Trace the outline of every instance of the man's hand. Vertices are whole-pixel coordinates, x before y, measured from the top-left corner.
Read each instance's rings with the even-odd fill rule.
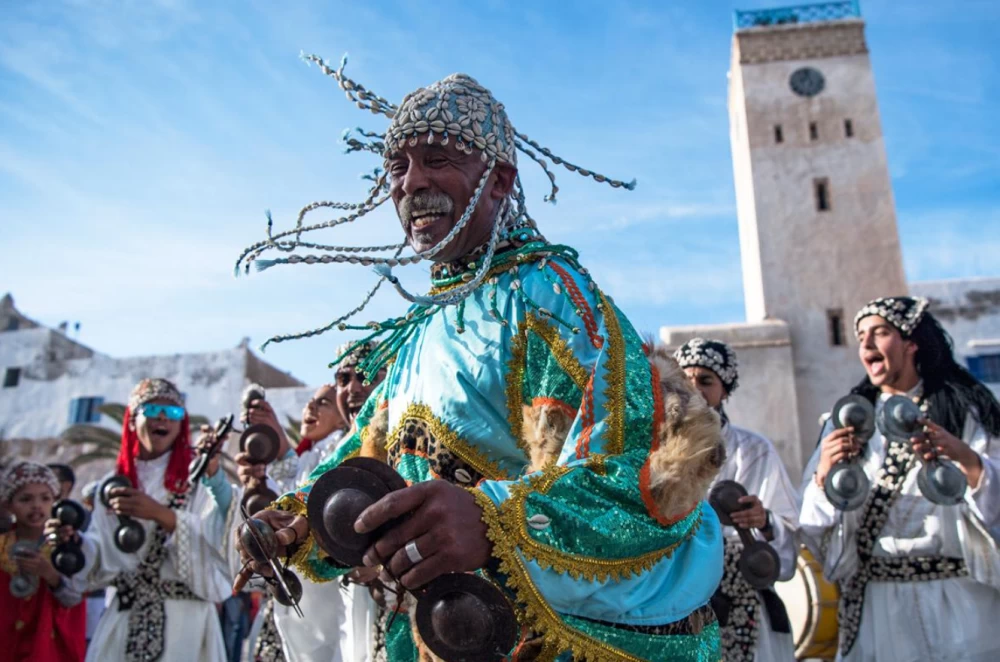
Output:
[[[238,466],[237,473],[239,479],[242,485],[246,488],[255,487],[266,480],[266,465],[259,463],[251,463],[248,453],[239,453],[233,458]]]
[[[195,445],[198,450],[206,449],[215,443],[216,439],[215,430],[210,426],[203,424],[200,428],[201,435]],[[213,477],[219,469],[221,453],[217,451],[209,461],[205,474],[208,477]],[[228,434],[222,440],[223,445]]]
[[[18,553],[15,557],[19,573],[38,576],[47,583],[50,587],[54,588],[58,586],[60,582],[60,576],[48,557],[38,551],[31,551],[29,552]]]
[[[111,490],[110,508],[117,514],[156,522],[167,532],[173,532],[176,526],[176,515],[172,509],[160,503],[142,491],[131,487],[122,487]]]
[[[264,424],[270,426],[278,435],[280,444],[277,458],[282,459],[290,448],[285,432],[270,404],[265,400],[261,400],[257,399],[250,402],[247,411],[246,423],[249,425],[260,424]]]
[[[817,485],[822,486],[828,473],[837,462],[855,457],[860,453],[860,445],[853,434],[853,426],[836,429],[821,440],[821,455],[814,478]]]
[[[308,521],[305,517],[284,511],[270,510],[262,510],[254,515],[253,519],[258,519],[266,523],[274,530],[277,543],[276,558],[285,558],[288,554],[287,546],[303,541],[308,537],[309,531]],[[254,561],[240,538],[241,525],[234,530],[237,547],[243,567],[235,580],[233,588],[234,594],[242,590],[251,577],[256,574],[268,577],[273,574],[269,564]]]
[[[765,528],[767,521],[767,512],[759,498],[755,495],[747,495],[737,500],[742,504],[751,504],[746,509],[733,512],[730,516],[735,526],[744,529],[748,529],[752,528],[761,529]]]
[[[381,564],[408,589],[417,588],[446,573],[470,571],[483,567],[489,560],[493,546],[487,537],[487,526],[482,521],[482,510],[468,491],[440,480],[433,480],[390,493],[362,512],[355,524],[355,530],[360,533],[370,532],[391,521],[408,514],[365,552],[365,565],[371,567]],[[422,560],[414,565],[405,548],[410,541],[414,543]]]
[[[49,518],[45,524],[43,534],[46,540],[49,540],[57,544],[67,542],[71,540],[79,541],[80,537],[78,532],[71,525],[63,525],[60,519],[54,518]]]
[[[926,462],[942,456],[958,463],[959,467],[966,475],[970,488],[974,489],[978,486],[982,472],[982,461],[979,455],[969,445],[929,419],[921,419],[920,422],[924,427],[925,432],[910,439],[912,450]]]

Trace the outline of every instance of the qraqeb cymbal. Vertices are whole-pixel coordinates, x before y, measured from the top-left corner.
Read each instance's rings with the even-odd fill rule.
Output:
[[[738,562],[738,569],[750,585],[757,589],[768,588],[780,577],[780,559],[770,544],[754,539],[747,530],[736,526],[732,519],[732,513],[747,509],[751,505],[738,501],[749,494],[743,485],[733,480],[721,480],[713,487],[709,495],[709,502],[717,514],[721,523],[727,526],[734,526],[744,547]]]
[[[472,574],[454,573],[440,576],[430,583],[417,601],[415,618],[422,640],[438,657],[449,662],[479,662],[504,659],[517,642],[518,632],[516,618],[510,605],[501,590],[482,578]]]
[[[518,640],[518,626],[513,608],[500,589],[476,574],[452,573],[440,576],[416,592],[416,624],[421,637],[435,655],[449,662],[498,662],[506,658]],[[388,494],[406,487],[406,481],[387,464],[368,458],[354,458],[323,474],[312,487],[307,503],[307,518],[317,543],[336,562],[344,566],[355,567],[362,565],[364,552],[388,531],[399,524],[399,520],[390,521],[373,532],[358,534],[353,527],[360,513]]]
[[[249,456],[252,463],[257,464],[271,464],[277,457],[280,446],[280,440],[277,432],[267,424],[256,424],[247,427],[241,434],[239,441],[239,450]]]

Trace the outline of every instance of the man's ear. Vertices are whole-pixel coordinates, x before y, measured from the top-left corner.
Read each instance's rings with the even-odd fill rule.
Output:
[[[494,169],[494,176],[492,185],[490,191],[490,197],[495,200],[499,200],[510,194],[513,189],[514,184],[517,174],[516,168],[506,164],[498,164]]]

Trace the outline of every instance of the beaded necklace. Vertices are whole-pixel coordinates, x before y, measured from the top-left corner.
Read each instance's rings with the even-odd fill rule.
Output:
[[[479,289],[490,286],[488,315],[498,323],[506,327],[507,321],[501,317],[497,301],[499,290],[499,276],[505,272],[515,276],[509,292],[540,316],[552,320],[575,334],[580,333],[580,328],[535,302],[524,290],[516,276],[519,268],[527,264],[536,263],[552,286],[554,292],[569,301],[577,315],[581,314],[578,301],[546,269],[551,258],[562,258],[584,277],[588,290],[596,292],[596,287],[587,270],[579,264],[577,251],[566,245],[548,243],[535,228],[519,228],[506,234],[501,244],[506,249],[494,253],[486,270],[487,275]],[[439,305],[426,306],[415,304],[403,316],[357,326],[341,323],[338,329],[368,331],[368,335],[353,343],[344,355],[328,365],[334,368],[357,348],[377,339],[379,344],[357,368],[357,372],[364,374],[366,384],[393,360],[399,350],[411,337],[420,323],[451,306]],[[483,266],[475,259],[482,253],[482,248],[460,261],[437,265],[432,271],[432,292],[443,292],[471,280],[475,271]],[[464,333],[465,298],[454,306],[456,317],[456,333]]]

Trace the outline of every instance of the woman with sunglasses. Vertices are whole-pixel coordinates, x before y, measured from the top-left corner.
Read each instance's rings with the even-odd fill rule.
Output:
[[[145,379],[132,392],[125,415],[116,473],[126,477],[131,486],[112,489],[107,506],[97,498],[90,527],[82,534],[59,529],[59,536],[81,535],[87,564],[83,572],[90,590],[108,586],[116,588],[114,600],[103,615],[88,649],[87,660],[157,660],[164,662],[197,660],[225,662],[226,654],[215,605],[231,595],[228,547],[239,495],[213,460],[199,489],[189,489],[188,468],[193,456],[189,421],[180,392],[166,379]],[[114,538],[122,515],[138,520],[145,532],[145,540],[136,553],[121,551]],[[58,520],[49,522],[50,533],[58,529]]]

